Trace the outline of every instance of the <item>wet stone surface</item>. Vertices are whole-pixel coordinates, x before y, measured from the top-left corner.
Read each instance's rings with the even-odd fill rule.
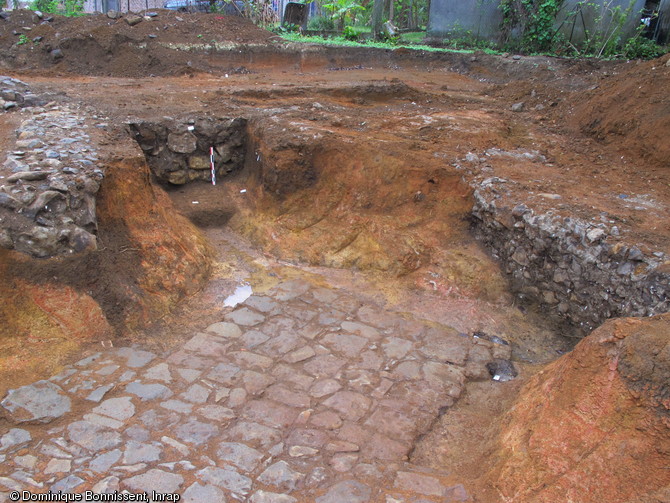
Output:
[[[300,501],[331,503],[468,501],[467,490],[447,474],[411,464],[407,458],[418,438],[428,430],[440,413],[461,395],[467,376],[490,378],[486,365],[498,358],[509,358],[510,347],[387,312],[339,290],[320,289],[303,280],[292,280],[221,313],[221,321],[205,328],[166,355],[157,355],[139,348],[110,349],[83,359],[50,379],[8,392],[1,405],[9,427],[0,432],[0,502],[12,490],[178,492],[188,501],[249,501],[253,503],[288,503]]]

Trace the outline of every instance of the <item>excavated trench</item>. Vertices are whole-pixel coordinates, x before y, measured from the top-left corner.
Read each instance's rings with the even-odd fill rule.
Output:
[[[493,357],[469,353],[462,394],[439,397],[428,421],[418,421],[401,433],[412,438],[407,460],[416,465],[441,470],[448,465],[458,477],[468,479],[484,502],[498,499],[490,490],[491,473],[509,469],[504,458],[513,454],[499,448],[499,436],[521,387],[546,364],[572,349],[576,340],[611,316],[646,315],[667,311],[668,274],[659,267],[659,258],[633,249],[609,248],[598,228],[586,227],[577,219],[558,220],[549,215],[538,215],[521,203],[510,209],[501,203],[494,179],[469,181],[456,170],[434,169],[419,151],[416,158],[427,161],[421,169],[413,169],[386,145],[382,149],[370,138],[363,142],[317,135],[272,135],[292,125],[278,121],[272,128],[254,118],[195,119],[182,123],[168,122],[131,124],[131,132],[143,151],[156,181],[165,187],[177,209],[205,231],[213,243],[230,241],[233,232],[275,258],[327,277],[347,290],[370,294],[392,311],[404,311],[429,322],[448,324],[491,349]],[[206,161],[212,151],[217,185],[213,186]]]
[[[291,140],[272,138],[276,130],[257,120],[228,118],[132,123],[129,129],[141,148],[156,180],[172,192],[179,208],[200,227],[216,227],[233,221],[233,228],[276,255],[312,265],[380,271],[403,277],[428,268],[446,267],[440,258],[462,245],[463,236],[472,234],[500,261],[506,277],[494,276],[484,286],[475,284],[491,264],[473,253],[473,275],[446,274],[464,292],[490,300],[500,300],[507,288],[530,310],[537,310],[564,325],[560,330],[570,337],[580,337],[611,317],[655,315],[669,310],[670,277],[659,254],[645,253],[638,248],[606,243],[603,229],[575,218],[560,219],[550,214],[536,214],[522,202],[511,208],[501,204],[496,184],[505,181],[494,178],[471,182],[454,170],[425,169],[420,172],[396,160],[387,146],[376,151],[371,138],[367,144],[316,135],[312,138],[297,135]],[[242,181],[240,194],[218,193],[216,188],[202,182],[212,183],[210,152],[216,181],[225,185],[227,179]],[[198,188],[183,188],[191,181],[201,182]],[[439,281],[428,281],[434,290],[439,290]],[[275,121],[274,127],[286,130],[281,122]],[[448,241],[457,240],[451,251]]]
[[[79,256],[45,259],[38,267],[15,251],[0,253],[0,266],[14,275],[1,287],[9,309],[0,310],[1,321],[25,328],[26,349],[36,347],[31,331],[75,337],[108,347],[138,341],[165,350],[163,357],[189,337],[187,350],[222,359],[217,368],[244,361],[251,385],[257,386],[263,355],[256,362],[239,340],[221,351],[202,327],[255,312],[268,335],[251,329],[252,337],[290,345],[291,329],[283,331],[287,317],[303,322],[318,311],[331,332],[305,333],[308,346],[346,356],[355,368],[331,377],[366,395],[371,389],[383,407],[355,420],[401,442],[368,442],[349,427],[343,449],[355,448],[387,465],[400,459],[436,479],[446,476],[445,467],[456,475],[425,501],[434,501],[446,494],[452,501],[468,499],[463,485],[498,463],[501,475],[487,494],[490,479],[483,480],[480,501],[497,501],[523,490],[533,502],[538,462],[547,452],[559,451],[542,476],[554,477],[552,469],[565,466],[561,449],[553,449],[572,430],[552,420],[556,408],[589,441],[577,446],[577,477],[584,477],[584,488],[602,480],[600,476],[579,474],[580,463],[604,446],[606,460],[627,449],[639,457],[654,450],[646,430],[631,441],[628,430],[609,436],[619,425],[646,424],[660,439],[665,431],[654,423],[667,409],[666,376],[653,363],[666,352],[662,317],[655,317],[649,332],[645,321],[617,320],[569,353],[579,338],[607,319],[620,316],[649,316],[669,310],[666,255],[643,247],[612,241],[610,220],[589,221],[578,214],[565,218],[532,203],[530,192],[508,189],[517,182],[494,176],[494,159],[549,171],[549,155],[490,110],[488,97],[424,94],[395,80],[340,88],[276,85],[231,90],[223,113],[183,113],[155,121],[145,118],[127,120],[131,136],[145,156],[109,161],[96,196],[97,227],[69,217],[61,204],[47,207],[42,220],[25,226],[30,232],[60,222],[76,227],[56,242],[61,252],[79,251],[76,226],[82,224],[97,249],[78,263]],[[265,395],[260,386],[243,410],[261,422],[285,409],[283,401],[297,396],[274,387]],[[300,392],[301,355],[269,354],[283,370],[283,385]],[[13,201],[44,188],[33,182],[71,182],[54,169],[41,180],[21,180],[11,187]],[[241,284],[266,300],[255,298],[249,306],[233,308],[229,295]],[[659,415],[639,418],[638,400],[653,390],[651,403]],[[395,480],[392,490],[411,489],[414,498],[421,477]],[[307,472],[311,462],[300,458],[311,450],[295,450],[284,457]],[[381,328],[380,343],[363,348],[361,340],[378,330],[365,331],[365,323]],[[353,402],[340,404],[325,398],[325,407],[350,416]],[[188,354],[181,350],[160,365],[185,365]],[[210,106],[223,96],[220,89],[198,95]],[[338,452],[336,465],[346,471],[346,462],[360,454]],[[12,229],[3,239],[9,249],[25,229]],[[26,320],[9,319],[6,314],[19,304]],[[610,425],[608,407],[616,399],[617,425]],[[495,451],[502,431],[512,440],[503,446],[509,450]],[[663,447],[652,461],[664,473]],[[90,392],[85,387],[69,389],[79,400]],[[120,139],[124,128],[109,132],[104,141]],[[581,395],[584,408],[563,405]],[[386,367],[375,366],[375,352],[386,358]],[[468,142],[473,135],[482,135],[476,149]],[[635,340],[619,343],[635,327]],[[546,449],[538,454],[526,446],[545,445]],[[384,400],[391,378],[398,384]],[[31,249],[42,250],[39,239],[31,240]],[[322,401],[298,401],[319,408]],[[336,422],[318,426],[338,430]]]

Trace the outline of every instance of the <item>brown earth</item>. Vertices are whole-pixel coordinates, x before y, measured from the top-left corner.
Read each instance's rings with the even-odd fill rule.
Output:
[[[279,43],[274,36],[239,19],[205,14],[178,14],[160,10],[157,17],[134,26],[102,15],[35,23],[32,14],[19,11],[0,23],[0,63],[4,71],[27,81],[36,91],[109,117],[109,133],[98,141],[108,172],[98,201],[101,250],[82,259],[34,261],[7,252],[0,255],[3,271],[1,321],[7,332],[2,339],[4,384],[48,374],[87,342],[125,337],[142,340],[148,335],[139,329],[155,321],[152,333],[169,340],[183,326],[194,326],[209,315],[249,262],[229,234],[214,243],[231,259],[195,303],[180,304],[180,319],[165,315],[201,287],[210,270],[211,249],[197,229],[175,212],[175,207],[199,226],[243,233],[269,259],[311,266],[352,269],[341,284],[358,288],[358,277],[372,280],[372,293],[399,307],[465,332],[483,329],[514,341],[516,358],[544,364],[572,347],[561,335],[573,335],[568,327],[547,324],[547,313],[526,313],[507,291],[506,280],[495,262],[470,235],[468,216],[472,201],[468,181],[495,176],[510,180],[511,197],[522,197],[533,209],[617,224],[623,240],[650,251],[670,252],[670,122],[670,69],[667,56],[652,62],[575,62],[543,57],[515,59],[477,54],[436,54],[366,49],[298,47]],[[636,480],[644,480],[652,490],[667,485],[667,419],[657,411],[668,404],[657,383],[650,361],[668,369],[658,355],[667,350],[668,317],[611,322],[534,378],[536,366],[522,366],[521,380],[493,389],[499,383],[479,382],[468,388],[470,395],[445,418],[441,432],[454,432],[450,449],[428,437],[415,451],[418,460],[451,463],[474,484],[492,459],[500,462],[481,489],[480,501],[565,501],[565,492],[583,488],[571,501],[635,501]],[[167,117],[176,122],[204,116],[250,118],[251,145],[246,168],[213,187],[205,183],[161,188],[151,182],[127,129],[127,122]],[[505,421],[505,444],[497,446],[500,419],[526,379],[531,379]],[[10,113],[0,119],[0,132],[11,132],[17,124]],[[530,160],[506,154],[538,151],[546,161]],[[44,39],[19,45],[13,31]],[[620,365],[610,371],[609,349],[621,352]],[[484,444],[473,450],[472,431],[487,437]],[[524,101],[524,112],[511,112],[511,104]],[[1,146],[11,150],[11,139],[2,134]],[[49,51],[60,48],[64,58],[55,60]],[[483,160],[468,163],[470,151]],[[488,154],[491,148],[504,152],[502,156]],[[614,340],[610,334],[631,334]],[[580,431],[572,440],[564,434]]]
[[[2,273],[0,313],[0,388],[3,393],[8,387],[56,372],[62,363],[78,355],[85,348],[128,337],[173,310],[177,303],[199,291],[210,272],[212,252],[204,238],[190,222],[171,210],[172,205],[163,191],[154,189],[149,182],[146,164],[141,159],[108,164],[105,180],[98,198],[99,249],[83,256],[47,259],[34,259],[18,253],[3,250],[0,254]]]
[[[254,45],[270,43],[278,38],[270,32],[258,28],[246,19],[212,14],[192,13],[177,13],[167,10],[156,10],[157,18],[147,18],[135,26],[130,26],[124,18],[111,19],[104,15],[90,15],[72,18],[56,16],[49,22],[40,19],[31,11],[20,10],[11,12],[7,20],[0,20],[0,49],[3,53],[2,64],[5,68],[54,75],[77,74],[139,77],[154,75],[190,74],[197,70],[208,69],[207,56],[174,51],[169,46],[173,44],[197,45],[204,54],[215,49],[215,45],[226,46],[233,44]],[[62,50],[63,58],[55,59],[51,52],[57,49]],[[245,71],[241,68],[231,67],[229,71]]]
[[[494,467],[485,480],[496,489],[501,501],[526,502],[587,501],[629,502],[648,501],[668,501],[670,480],[667,461],[670,454],[670,397],[668,389],[670,346],[668,338],[668,314],[646,319],[620,319],[607,322],[577,345],[573,351],[543,369],[523,387],[512,408],[504,417],[498,448],[492,457]]]

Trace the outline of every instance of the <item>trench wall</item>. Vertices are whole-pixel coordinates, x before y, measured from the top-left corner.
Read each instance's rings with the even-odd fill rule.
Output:
[[[474,190],[473,227],[476,236],[500,259],[503,268],[511,278],[513,290],[526,299],[539,303],[585,331],[590,331],[609,318],[629,316],[649,316],[670,311],[670,259],[661,252],[642,251],[639,247],[612,238],[611,231],[603,224],[594,224],[573,218],[547,214],[536,214],[522,203],[512,207],[501,204],[495,190],[485,181]]]

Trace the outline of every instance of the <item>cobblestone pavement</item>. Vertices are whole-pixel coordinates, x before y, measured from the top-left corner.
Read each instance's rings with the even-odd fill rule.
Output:
[[[0,432],[0,501],[6,501],[11,491],[118,492],[179,493],[184,502],[248,501],[254,503],[286,503],[308,501],[323,503],[403,502],[412,503],[469,501],[466,489],[445,472],[436,472],[408,463],[414,443],[460,395],[467,378],[487,378],[486,362],[509,357],[509,347],[382,310],[342,290],[323,288],[299,279],[281,283],[264,295],[254,295],[236,307],[222,310],[221,321],[205,328],[172,352],[162,356],[137,348],[113,348],[85,358],[52,378],[10,391],[0,404],[10,426]]]

